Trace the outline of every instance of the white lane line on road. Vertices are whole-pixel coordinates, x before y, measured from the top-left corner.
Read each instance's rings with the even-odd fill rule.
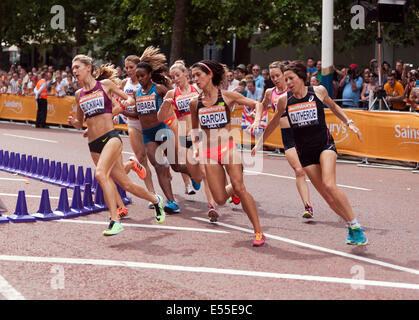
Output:
[[[286,179],[296,180],[296,178],[294,177],[289,176],[285,176],[274,174],[261,172],[248,170],[244,170],[245,173],[248,173],[254,175],[262,175],[269,176]],[[346,185],[338,184],[336,185],[340,187],[354,189],[364,191],[372,191],[372,189],[371,189],[360,187]],[[308,179],[306,179],[307,182],[312,182]]]
[[[28,181],[28,179],[18,178],[0,178],[0,180],[9,181],[20,181],[24,182]]]
[[[414,274],[419,275],[419,270],[404,267],[364,257],[339,251],[318,246],[309,244],[294,240],[264,233],[266,237],[299,246],[311,249],[328,253],[340,256],[347,258],[354,259],[385,267],[391,268],[396,270]],[[254,232],[253,230],[240,227],[223,223],[217,222],[213,224],[215,224],[240,231],[253,234]],[[193,217],[193,219],[210,223],[209,221],[199,217]]]
[[[73,258],[51,257],[17,256],[7,255],[0,255],[0,261],[49,263],[56,264],[70,264],[118,267],[124,267],[150,269],[199,273],[205,273],[238,276],[260,277],[267,278],[312,281],[342,284],[386,287],[419,290],[419,284],[415,284],[398,282],[393,282],[347,278],[317,276],[279,273],[266,272],[246,270],[230,269],[173,265],[169,265],[128,261],[103,260],[95,259],[79,259]]]
[[[7,196],[14,197],[18,197],[18,194],[2,193],[0,193],[0,196]],[[41,198],[41,195],[33,195],[25,194],[25,198]],[[50,199],[54,199],[57,200],[60,198],[56,196],[49,196]],[[72,200],[72,198],[68,198],[68,200]]]
[[[19,292],[14,288],[0,275],[0,295],[4,296],[7,300],[25,300],[25,299],[21,293]]]
[[[228,231],[218,230],[205,229],[201,228],[179,227],[171,226],[159,225],[155,225],[135,224],[122,222],[123,226],[126,227],[150,228],[153,229],[164,229],[171,230],[190,231],[203,232],[216,233],[225,233],[223,234],[229,233]],[[83,224],[109,225],[109,222],[100,221],[82,220],[81,220],[56,220],[56,222],[76,223]]]
[[[43,139],[30,137],[17,135],[11,134],[3,133],[4,136],[7,136],[14,137],[27,139],[40,141],[52,143],[58,143],[58,141],[52,140]]]

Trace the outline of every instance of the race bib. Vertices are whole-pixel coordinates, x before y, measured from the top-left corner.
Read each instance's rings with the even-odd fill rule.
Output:
[[[176,101],[176,105],[178,110],[181,114],[190,112],[190,106],[189,108],[190,102],[191,100],[199,94],[195,92],[191,92],[191,93],[185,95],[181,95],[177,97]]]
[[[288,112],[291,123],[293,126],[302,127],[314,125],[319,124],[318,119],[317,106],[315,101],[308,101],[310,102],[305,102],[289,106],[288,107]]]
[[[104,95],[103,91],[99,90],[88,94],[84,95],[80,97],[79,104],[84,113],[86,117],[88,117],[105,112],[104,103]]]
[[[216,105],[218,106],[204,107],[199,109],[199,113],[198,114],[201,126],[202,127],[207,129],[220,128],[224,127],[228,122],[226,110],[226,107],[221,105]]]
[[[148,114],[157,112],[156,108],[156,104],[155,95],[147,95],[145,96],[140,96],[136,97],[136,104],[137,112],[140,114]]]

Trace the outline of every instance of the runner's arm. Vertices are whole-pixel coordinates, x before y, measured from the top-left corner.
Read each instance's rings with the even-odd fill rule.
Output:
[[[321,85],[317,86],[314,88],[316,94],[325,105],[342,121],[355,133],[357,134],[359,140],[361,141],[363,140],[361,131],[354,125],[353,121],[348,118],[342,108],[337,105],[330,97],[325,87]]]
[[[170,118],[174,115],[173,109],[170,107],[173,105],[174,101],[174,90],[169,90],[166,94],[163,100],[163,102],[158,112],[157,111],[157,116],[158,120],[162,122]]]

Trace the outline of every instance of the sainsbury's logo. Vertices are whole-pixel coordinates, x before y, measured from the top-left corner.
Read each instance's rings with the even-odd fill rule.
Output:
[[[338,143],[343,141],[349,136],[346,125],[342,122],[338,123],[328,123],[327,126],[335,141],[335,143]]]
[[[406,127],[402,127],[401,125],[397,125],[393,128],[395,128],[395,137],[399,139],[405,140],[401,143],[408,143],[419,144],[419,129],[415,128],[411,128],[409,125]]]
[[[22,113],[23,109],[23,107],[21,102],[11,101],[5,100],[4,104],[6,108],[18,114]]]

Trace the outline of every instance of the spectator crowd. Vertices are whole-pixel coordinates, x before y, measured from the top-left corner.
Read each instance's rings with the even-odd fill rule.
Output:
[[[388,62],[384,61],[380,67],[375,59],[371,59],[369,66],[361,69],[354,63],[341,68],[334,68],[333,77],[333,91],[332,98],[343,107],[370,109],[378,110],[380,100],[384,109],[403,111],[419,111],[419,71],[411,66],[398,59],[393,70]],[[19,65],[12,65],[9,72],[0,70],[0,93],[5,93],[21,95],[35,95],[34,89],[39,80],[46,79],[48,96],[73,96],[79,87],[68,66],[61,70],[45,64],[42,68],[27,70]],[[269,76],[269,70],[257,64],[240,64],[236,67],[228,70],[222,84],[222,88],[229,91],[236,91],[251,99],[262,101],[267,88],[275,87]],[[307,85],[320,85],[322,81],[321,67],[321,60],[317,61],[311,57],[306,60],[307,68]],[[117,67],[120,79],[125,77],[122,67]],[[378,73],[381,72],[381,84],[380,86]]]

